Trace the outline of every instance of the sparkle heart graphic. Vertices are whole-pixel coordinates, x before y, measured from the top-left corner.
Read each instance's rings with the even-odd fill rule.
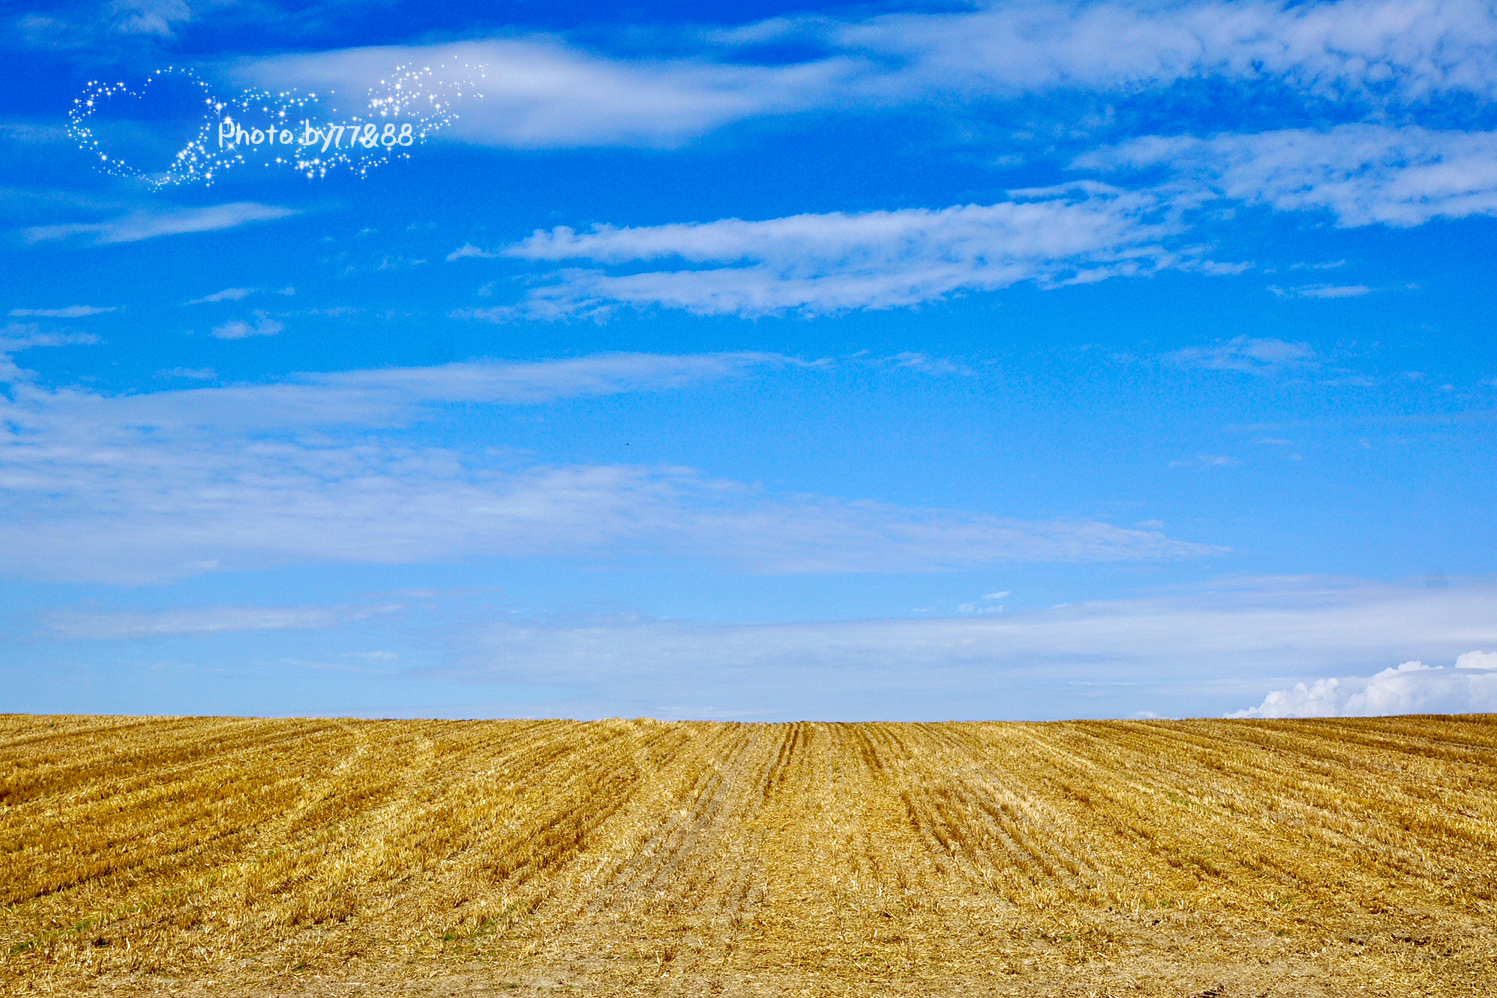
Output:
[[[185,181],[192,162],[203,157],[220,102],[214,98],[206,83],[190,70],[169,67],[155,72],[134,89],[121,82],[111,84],[91,81],[70,112],[69,134],[103,171],[116,177],[143,177],[154,188]],[[152,160],[166,164],[163,169],[143,170],[141,164]]]
[[[472,89],[485,67],[454,63],[436,68],[399,66],[370,91],[367,103],[354,113],[343,113],[331,104],[332,91],[320,95],[251,90],[232,98],[219,97],[190,69],[171,67],[156,71],[138,87],[96,81],[89,83],[70,111],[69,134],[100,170],[113,176],[139,178],[153,188],[196,182],[211,184],[228,169],[256,162],[265,167],[291,167],[309,177],[325,176],[333,169],[345,166],[361,176],[384,161],[409,157],[408,149],[454,121],[457,102],[482,97]],[[166,164],[153,172],[141,168],[142,163]]]

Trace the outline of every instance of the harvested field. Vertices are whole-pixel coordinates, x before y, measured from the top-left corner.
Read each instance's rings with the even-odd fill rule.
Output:
[[[0,990],[10,993],[317,995],[1181,995],[1491,995],[1497,984],[1497,715],[1356,720],[896,724],[260,720],[2,715],[0,731]]]

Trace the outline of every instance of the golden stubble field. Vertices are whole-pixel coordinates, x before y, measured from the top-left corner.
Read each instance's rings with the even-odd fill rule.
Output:
[[[0,715],[0,993],[220,995],[823,995],[827,996],[1132,995],[1222,996],[1491,995],[1497,986],[1497,715],[1356,720],[891,724],[349,721]]]

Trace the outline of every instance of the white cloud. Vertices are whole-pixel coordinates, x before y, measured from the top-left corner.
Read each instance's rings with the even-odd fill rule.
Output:
[[[184,304],[190,305],[228,301],[239,301],[254,293],[259,289],[251,288],[228,288],[223,290],[190,300]]]
[[[1184,366],[1262,374],[1270,373],[1289,367],[1303,366],[1314,362],[1314,351],[1308,344],[1288,342],[1273,338],[1255,338],[1240,336],[1208,347],[1193,347],[1181,349],[1164,355],[1166,361]]]
[[[284,329],[283,323],[270,317],[264,311],[255,311],[256,322],[252,323],[241,319],[231,320],[213,328],[210,334],[216,338],[233,340],[254,336],[274,336]]]
[[[1336,677],[1298,683],[1292,688],[1270,692],[1258,707],[1238,711],[1227,716],[1271,718],[1296,717],[1357,717],[1423,713],[1464,713],[1497,711],[1497,653],[1472,652],[1459,655],[1454,671],[1412,660],[1367,677]]]
[[[592,551],[719,559],[756,572],[921,571],[999,562],[1155,560],[1209,555],[1220,549],[1094,521],[1026,521],[952,510],[921,510],[828,498],[775,496],[739,483],[710,479],[683,468],[627,465],[506,468],[484,455],[382,440],[368,429],[416,420],[423,405],[438,401],[533,403],[549,399],[666,388],[725,377],[783,360],[748,354],[690,358],[618,355],[538,364],[475,364],[306,376],[300,384],[196,389],[112,398],[77,389],[47,391],[20,380],[0,406],[0,570],[31,577],[136,581],[285,563],[421,563],[480,556],[573,554]]]
[[[1254,134],[1228,134],[1205,139],[1184,136],[1143,138],[1078,158],[1073,165],[1079,168],[1109,168],[1166,165],[1176,172],[1180,189],[1193,199],[1207,194],[1286,211],[1329,211],[1341,226],[1371,225],[1415,226],[1433,219],[1497,214],[1497,132],[1456,132],[1354,123],[1323,130],[1287,130]]]
[[[248,202],[240,202],[199,208],[181,208],[150,211],[136,211],[109,221],[94,223],[69,223],[29,227],[22,231],[27,242],[62,240],[77,235],[92,236],[91,243],[97,245],[131,242],[162,236],[229,229],[252,222],[281,219],[298,213],[294,209]]]
[[[106,307],[79,305],[73,305],[60,308],[46,309],[12,308],[8,314],[12,317],[67,318],[79,318],[116,311],[118,307],[112,306]]]
[[[1490,670],[1497,670],[1497,652],[1491,652],[1471,651],[1458,656],[1455,665],[1456,669]]]
[[[994,289],[1029,279],[1046,285],[1089,282],[1120,275],[1152,273],[1169,266],[1188,266],[1195,262],[1163,247],[1162,240],[1179,230],[1164,206],[1152,195],[1125,193],[1096,184],[1079,184],[1065,190],[1017,192],[1027,197],[993,205],[846,213],[806,214],[762,221],[730,220],[622,228],[601,224],[583,233],[564,226],[536,233],[503,251],[506,256],[543,261],[582,259],[610,265],[672,258],[692,266],[615,276],[598,270],[562,270],[557,282],[530,291],[519,312],[541,318],[598,314],[618,305],[675,307],[701,314],[761,315],[795,308],[811,314],[913,305],[959,291]]]

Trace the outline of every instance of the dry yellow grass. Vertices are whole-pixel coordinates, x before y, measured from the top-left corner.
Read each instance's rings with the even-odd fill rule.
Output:
[[[650,722],[388,722],[0,715],[0,984],[4,993],[675,995],[1491,995],[1497,986],[1497,716],[1282,722],[1235,721],[784,725]]]

